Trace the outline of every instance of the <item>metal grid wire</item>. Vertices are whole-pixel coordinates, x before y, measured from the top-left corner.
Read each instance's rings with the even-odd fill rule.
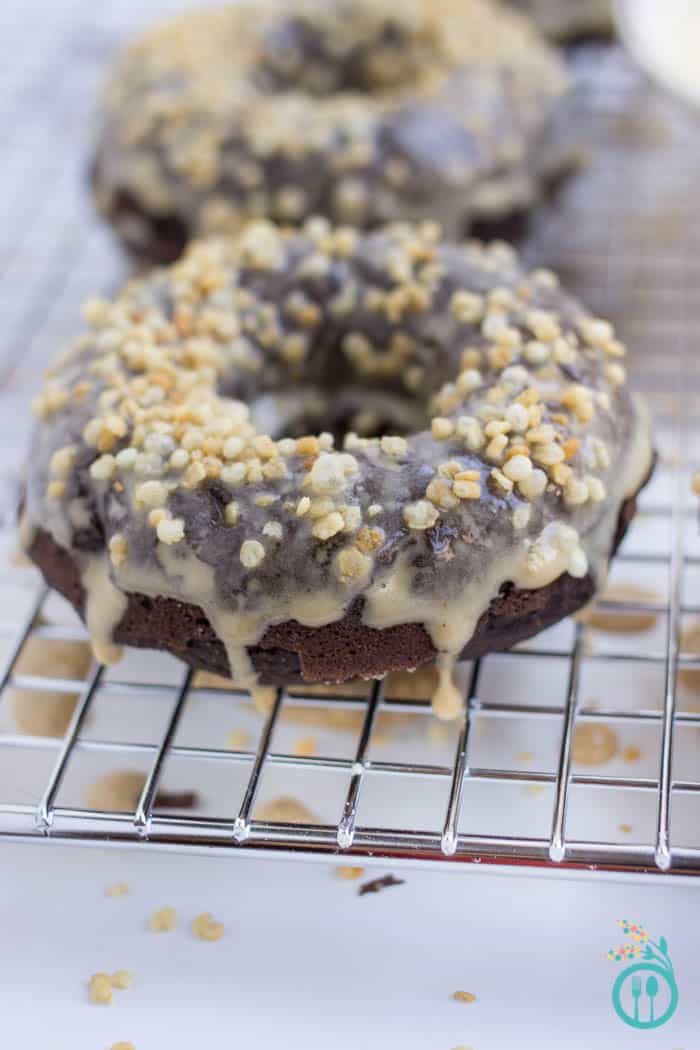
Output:
[[[700,358],[695,353],[700,234],[695,182],[700,156],[700,129],[694,116],[652,90],[616,48],[580,49],[571,61],[580,79],[578,121],[593,150],[593,164],[535,219],[523,250],[532,261],[553,267],[597,312],[613,318],[632,349],[630,365],[657,412],[660,466],[614,569],[614,578],[648,585],[652,597],[622,603],[622,609],[647,616],[641,634],[605,634],[568,621],[509,654],[499,654],[464,668],[466,711],[462,722],[443,727],[432,719],[423,677],[365,684],[361,689],[280,692],[265,719],[257,715],[246,694],[195,674],[161,654],[131,654],[116,668],[62,666],[63,646],[79,650],[86,634],[68,609],[39,583],[32,569],[16,563],[11,525],[27,403],[43,361],[75,327],[79,300],[118,278],[119,263],[108,238],[93,221],[79,182],[86,108],[105,55],[123,28],[97,30],[87,4],[75,3],[37,37],[35,71],[8,66],[0,124],[4,158],[0,294],[5,322],[0,343],[3,530],[0,534],[0,836],[49,841],[144,843],[173,847],[324,852],[700,873],[700,695],[693,704],[700,659],[679,651],[683,630],[700,615],[700,545],[689,480],[700,450],[694,418],[700,391]],[[19,714],[29,698],[38,705],[68,705],[69,724],[62,738],[38,734]],[[614,750],[601,765],[585,764],[573,743],[584,726],[602,727]],[[114,786],[124,772],[134,773],[127,801]],[[19,24],[9,19],[5,39]]]

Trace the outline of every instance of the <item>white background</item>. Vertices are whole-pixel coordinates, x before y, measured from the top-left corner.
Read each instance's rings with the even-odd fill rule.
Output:
[[[2,932],[2,1046],[32,1050],[107,1050],[116,1040],[131,1040],[138,1050],[184,1050],[232,1047],[250,1050],[450,1050],[461,1045],[479,1050],[617,1050],[644,1046],[645,1050],[696,1050],[700,1044],[699,962],[700,904],[697,885],[651,877],[648,882],[499,874],[470,864],[432,871],[409,865],[374,868],[370,874],[400,873],[406,884],[359,898],[356,883],[338,880],[332,864],[243,856],[220,857],[30,845],[0,847],[0,928]],[[624,940],[615,922],[620,916],[645,923],[655,937],[666,935],[681,991],[677,1016],[661,1030],[641,1033],[625,1027],[612,1012],[611,989],[620,966],[605,959],[606,951]],[[116,992],[109,1007],[89,1004],[86,983],[92,972],[127,968],[135,975],[131,989]],[[189,930],[190,919],[206,909],[226,924],[224,939],[213,944],[196,941]],[[148,915],[166,904],[178,909],[177,931],[158,934],[148,931]],[[132,891],[124,898],[106,898],[106,887],[123,879]],[[458,988],[477,995],[475,1004],[461,1004],[450,997]]]

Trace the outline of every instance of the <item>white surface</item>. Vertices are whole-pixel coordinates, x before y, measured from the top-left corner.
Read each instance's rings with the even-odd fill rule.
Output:
[[[435,872],[403,866],[404,885],[359,898],[356,883],[339,881],[331,864],[206,857],[12,845],[0,846],[0,926],[4,948],[2,1046],[32,1050],[107,1050],[116,1040],[131,1040],[138,1050],[183,1050],[236,1047],[252,1050],[440,1050],[470,1046],[477,1050],[617,1050],[642,1046],[649,1050],[698,1050],[700,1025],[698,938],[700,931],[699,886],[685,883],[591,882],[550,877],[514,878],[471,866]],[[623,939],[615,921],[621,917],[642,921],[657,936],[666,935],[681,991],[677,1016],[662,1030],[641,1033],[625,1027],[613,1014],[610,997],[618,966],[605,960],[605,952]],[[89,1004],[85,982],[94,971],[128,968],[135,976],[131,989],[115,992],[111,1006]],[[190,918],[207,909],[226,924],[225,937],[215,944],[196,941],[189,931]],[[168,903],[178,910],[177,931],[154,935],[146,926],[151,911]],[[120,879],[132,888],[127,898],[106,898],[105,888]],[[468,1005],[451,1000],[456,989],[474,992],[479,1001]]]
[[[667,86],[695,103],[700,103],[700,64],[697,57],[700,52],[700,5],[696,0],[617,0],[618,20],[625,40],[637,58],[649,72]]]

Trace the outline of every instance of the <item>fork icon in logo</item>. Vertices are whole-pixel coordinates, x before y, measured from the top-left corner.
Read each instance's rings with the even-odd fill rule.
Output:
[[[635,1025],[639,1023],[639,1002],[642,992],[642,978],[638,975],[632,976],[631,987],[631,992],[634,1002],[634,1021]]]

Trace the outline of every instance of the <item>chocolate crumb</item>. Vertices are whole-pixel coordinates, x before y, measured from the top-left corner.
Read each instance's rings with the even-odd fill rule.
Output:
[[[383,889],[404,884],[405,880],[398,878],[391,874],[363,883],[358,887],[358,896],[363,896],[367,894],[380,892]]]

